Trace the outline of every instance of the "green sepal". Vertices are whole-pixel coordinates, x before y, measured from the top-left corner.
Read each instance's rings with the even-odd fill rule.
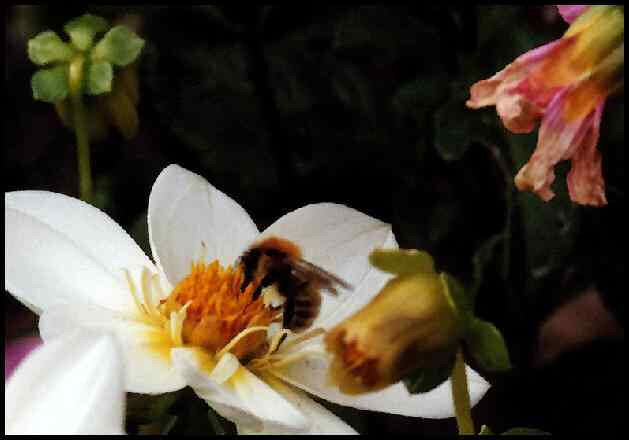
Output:
[[[69,89],[68,86],[68,74],[66,65],[46,69],[42,69],[36,72],[31,79],[31,83],[34,99],[52,103],[63,100],[67,97]]]
[[[501,435],[551,435],[551,433],[537,429],[533,428],[519,427],[515,427],[517,428],[512,428],[502,433]]]
[[[65,32],[69,35],[72,42],[77,48],[83,51],[87,50],[91,45],[96,34],[105,31],[108,27],[108,23],[104,18],[89,14],[85,14],[68,22],[64,27]]]
[[[480,431],[479,430],[479,435],[494,435],[493,431],[486,425],[482,425]]]
[[[138,430],[137,435],[167,435],[172,429],[178,421],[178,417],[175,415],[165,414],[158,419],[144,424],[139,424],[137,428]]]
[[[35,64],[42,65],[53,62],[64,61],[68,61],[74,55],[75,51],[67,43],[63,42],[59,36],[54,31],[46,31],[40,33],[28,41],[28,55],[30,60]]]
[[[92,60],[97,61],[103,60],[119,66],[125,66],[132,62],[136,59],[145,43],[144,40],[139,37],[132,31],[126,27],[120,25],[114,27],[107,32],[104,36],[95,46],[92,52]]]
[[[444,272],[440,274],[441,281],[446,292],[452,300],[461,318],[464,322],[464,326],[468,325],[470,320],[474,319],[473,310],[474,312],[474,304],[473,299],[461,283],[448,273]]]
[[[462,330],[462,336],[466,343],[472,356],[483,368],[489,371],[504,371],[511,368],[508,351],[503,337],[499,330],[492,324],[478,318],[474,314],[474,299],[470,293],[460,282],[450,275],[444,272],[440,276],[446,293],[454,304],[458,312]]]
[[[470,353],[483,369],[490,371],[505,371],[510,369],[511,365],[507,348],[504,338],[498,329],[492,324],[486,321],[473,317],[468,323],[466,330],[464,333],[464,338]]]
[[[456,358],[456,352],[453,350],[440,365],[430,368],[417,369],[408,375],[402,380],[409,393],[413,394],[429,392],[443,383],[450,377]]]
[[[104,61],[98,61],[90,64],[87,70],[86,92],[89,94],[94,95],[110,92],[112,88],[113,70],[111,63]]]
[[[433,258],[427,253],[422,251],[414,250],[395,249],[391,250],[379,249],[375,249],[369,256],[369,260],[372,265],[380,270],[398,275],[407,275],[421,273],[435,273]]]

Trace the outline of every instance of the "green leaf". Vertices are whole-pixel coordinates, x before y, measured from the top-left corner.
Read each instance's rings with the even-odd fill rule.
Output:
[[[462,95],[463,87],[455,84],[453,87],[458,87],[452,98],[436,111],[434,121],[435,138],[434,140],[436,149],[441,158],[445,161],[453,161],[461,159],[473,142],[483,139],[486,129],[482,123],[482,114],[478,112],[474,112],[466,107],[465,102],[467,98]]]
[[[167,416],[173,406],[181,396],[182,392],[172,392],[158,395],[146,395],[130,393],[127,394],[126,408],[127,420],[132,419],[143,424],[148,424],[152,422],[160,420]]]
[[[52,103],[65,99],[68,94],[68,81],[67,66],[58,66],[53,68],[40,70],[35,73],[32,78],[31,83],[34,99]]]
[[[553,188],[557,195],[551,202],[545,202],[532,192],[518,192],[515,199],[522,227],[523,239],[523,253],[526,259],[525,272],[525,283],[523,287],[523,295],[533,302],[538,301],[537,295],[544,293],[543,286],[551,275],[565,271],[566,261],[574,251],[578,243],[579,234],[582,230],[582,222],[585,217],[583,208],[572,202],[568,196],[566,177],[569,167],[568,162],[562,162],[555,169],[556,178]],[[514,160],[514,175],[529,160],[537,141],[537,133],[506,136],[510,144],[511,155]]]
[[[165,414],[159,418],[149,423],[141,424],[138,425],[138,435],[165,435],[169,433],[178,421],[178,417],[175,415]]]
[[[495,435],[487,425],[482,425],[480,430],[479,435]]]
[[[422,251],[414,250],[395,249],[393,250],[378,249],[371,252],[369,259],[371,265],[383,271],[399,275],[404,275],[429,272],[427,273],[435,273],[433,258],[427,253]]]
[[[423,393],[428,392],[435,388],[444,382],[450,377],[455,361],[455,353],[453,352],[441,365],[428,369],[417,369],[402,380],[407,389],[412,394]]]
[[[96,45],[92,53],[92,60],[106,60],[118,66],[124,66],[132,62],[136,59],[145,43],[145,41],[139,37],[132,31],[125,26],[119,25],[108,31],[105,35]]]
[[[505,238],[505,233],[501,233],[492,236],[483,243],[477,250],[472,258],[473,266],[473,282],[470,290],[470,294],[474,299],[481,285],[484,271],[486,267],[490,262],[494,254],[496,248],[498,244],[502,243]]]
[[[54,31],[44,31],[28,41],[28,55],[30,60],[35,64],[42,65],[52,62],[61,61],[67,61],[74,55],[74,51],[68,44],[63,42],[59,36]]]
[[[65,32],[69,35],[72,42],[79,50],[86,50],[91,46],[95,34],[105,31],[108,27],[108,23],[104,18],[90,14],[87,14],[69,21],[64,27]]]
[[[501,435],[552,435],[548,432],[533,428],[519,427],[515,427],[517,428],[512,428],[502,433]]]
[[[110,92],[112,88],[113,70],[111,63],[104,61],[90,63],[87,74],[87,94],[95,95]]]
[[[226,430],[221,421],[222,417],[221,417],[210,407],[207,414],[215,435],[225,435],[227,434]]]
[[[175,415],[167,415],[163,418],[165,419],[162,425],[161,430],[158,435],[167,435],[172,429],[176,423],[178,419],[179,418]]]
[[[470,322],[464,336],[466,343],[471,354],[481,367],[489,371],[504,371],[511,368],[508,351],[503,337],[499,330],[492,324],[477,318],[473,318]]]

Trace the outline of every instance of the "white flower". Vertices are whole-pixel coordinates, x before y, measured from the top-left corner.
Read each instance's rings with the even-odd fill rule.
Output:
[[[73,198],[49,192],[24,191],[5,194],[5,281],[7,290],[40,315],[41,338],[48,340],[80,326],[105,329],[116,334],[123,348],[127,391],[154,394],[174,391],[189,385],[218,412],[236,423],[240,432],[355,433],[349,426],[307,396],[302,390],[333,402],[354,407],[411,416],[438,418],[453,416],[449,382],[424,395],[410,395],[401,383],[365,396],[345,396],[327,381],[328,360],[321,341],[321,334],[368,303],[389,278],[368,264],[368,255],[373,248],[397,246],[390,226],[348,207],[327,203],[308,205],[285,215],[261,233],[242,207],[199,176],[172,164],[159,175],[149,197],[148,222],[151,248],[155,265],[117,224],[99,210]],[[235,297],[218,290],[237,284],[236,275],[197,263],[217,261],[224,266],[231,265],[253,242],[270,235],[289,240],[301,247],[304,259],[334,273],[355,287],[336,296],[324,295],[319,316],[307,332],[288,335],[273,352],[283,333],[265,317],[254,313],[226,347],[205,339],[227,335],[210,330],[234,318],[220,307],[232,307]],[[269,351],[255,353],[253,361],[229,353],[236,345],[247,346],[244,336],[258,340],[268,337]],[[490,385],[468,368],[472,401],[476,404]],[[219,304],[201,300],[209,288]],[[215,343],[217,350],[206,349]],[[191,315],[198,318],[193,326]]]
[[[121,358],[115,341],[111,336],[92,332],[76,331],[42,345],[32,352],[17,368],[6,384],[5,395],[5,434],[123,434],[125,398]]]

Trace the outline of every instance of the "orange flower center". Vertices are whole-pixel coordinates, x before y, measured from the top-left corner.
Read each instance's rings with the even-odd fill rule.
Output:
[[[161,302],[167,314],[188,304],[186,315],[182,329],[182,339],[184,343],[204,348],[215,353],[224,347],[247,328],[261,326],[266,326],[281,319],[281,313],[264,305],[262,294],[254,300],[253,295],[258,285],[254,281],[241,290],[244,274],[240,265],[234,271],[231,266],[223,268],[217,260],[208,265],[203,262],[193,263],[190,274],[175,287],[169,297]],[[229,351],[239,358],[254,356],[265,349],[267,332],[263,331],[253,331],[241,337]]]
[[[365,353],[358,348],[356,342],[351,342],[347,344],[343,342],[344,347],[341,351],[341,356],[346,369],[360,383],[367,386],[374,386],[379,380],[377,369],[378,359],[367,357]]]

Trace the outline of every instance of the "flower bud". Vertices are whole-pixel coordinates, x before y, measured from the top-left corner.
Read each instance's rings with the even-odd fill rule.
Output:
[[[326,347],[334,356],[330,370],[331,379],[345,394],[356,394],[378,390],[396,382],[415,369],[437,367],[450,357],[456,349],[461,330],[460,321],[456,307],[441,276],[433,271],[400,275],[389,281],[371,302],[355,314],[333,328],[325,337]]]

